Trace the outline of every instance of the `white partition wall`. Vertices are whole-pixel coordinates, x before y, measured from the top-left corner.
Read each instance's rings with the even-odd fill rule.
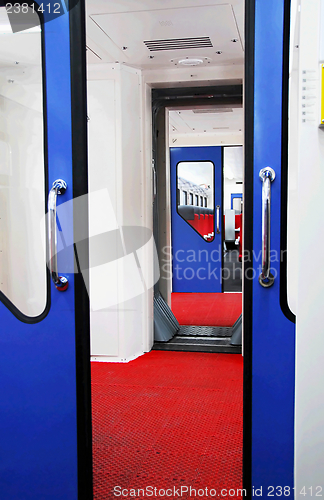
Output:
[[[114,361],[127,361],[140,355],[149,348],[146,339],[153,326],[148,317],[148,310],[153,299],[152,282],[153,253],[150,240],[150,231],[145,226],[144,192],[146,187],[143,157],[142,106],[141,72],[118,64],[101,66],[89,67],[88,84],[88,127],[89,159],[90,259],[91,353],[93,360]]]
[[[296,498],[305,498],[304,491],[308,496],[312,490],[314,496],[323,495],[324,429],[323,425],[324,415],[323,397],[324,379],[323,293],[322,249],[324,244],[322,206],[324,183],[324,129],[319,127],[321,116],[321,67],[323,63],[320,59],[320,14],[324,7],[324,3],[319,0],[302,0],[300,12],[300,31],[298,81],[298,135],[294,143],[299,149],[298,190],[298,267],[297,312],[296,333],[297,337],[296,344],[295,451],[295,486]],[[306,108],[302,106],[306,102],[312,101],[313,106]]]

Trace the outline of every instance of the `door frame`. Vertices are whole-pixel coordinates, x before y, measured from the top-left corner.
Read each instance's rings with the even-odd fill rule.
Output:
[[[222,85],[218,86],[183,87],[155,88],[152,89],[152,155],[157,177],[161,181],[157,183],[157,198],[158,208],[154,207],[157,210],[167,210],[166,218],[171,222],[171,208],[168,204],[168,196],[170,199],[170,179],[169,175],[170,165],[166,150],[167,145],[166,130],[166,114],[169,109],[193,109],[199,107],[221,104],[242,104],[243,100],[243,89],[242,85]],[[170,227],[166,223],[161,232],[154,223],[153,228],[154,237],[158,251],[159,259],[161,262],[163,256],[161,253],[160,248],[167,246],[170,237],[169,232]],[[169,294],[168,289],[169,283],[164,284],[160,281],[156,286],[159,290],[166,301]],[[171,258],[167,264],[171,264]],[[156,220],[154,214],[152,219]],[[223,267],[223,256],[222,258],[222,269]]]
[[[89,266],[84,266],[84,263],[89,262],[89,245],[84,245],[82,260],[82,274],[75,247],[76,263],[78,270],[74,277],[75,311],[76,378],[77,402],[77,439],[78,461],[78,500],[91,500],[93,496],[92,419],[91,394],[90,336],[90,307],[89,296],[86,285],[89,281]],[[87,126],[87,82],[86,59],[86,17],[85,0],[78,0],[73,8],[69,9],[70,33],[71,96],[72,150],[73,199],[88,194],[88,149]],[[88,203],[81,203],[77,210],[73,210],[73,230],[75,235],[85,235],[88,239]]]
[[[232,144],[230,145],[226,145],[222,146],[223,150],[222,159],[223,163],[222,166],[223,170],[222,181],[222,191],[223,195],[222,199],[223,209],[224,211],[224,199],[225,185],[224,166],[224,162],[225,156],[224,152],[225,148],[238,147],[242,147],[244,153],[244,144]],[[225,240],[225,225],[223,229],[222,240],[222,245],[224,244]],[[242,264],[242,299],[243,297],[243,262]],[[224,255],[222,255],[222,272],[223,274],[224,266]],[[224,279],[222,279],[222,293],[226,293],[228,292],[224,292]],[[242,192],[241,198],[244,204],[244,198]],[[243,190],[245,181],[243,177],[242,185],[243,183]],[[243,226],[243,230],[244,232],[244,224]],[[242,233],[242,239],[243,237],[243,232]],[[243,215],[243,210],[242,212],[242,217]],[[244,205],[243,203],[243,207],[244,209]],[[244,138],[243,141],[241,142],[244,142]]]

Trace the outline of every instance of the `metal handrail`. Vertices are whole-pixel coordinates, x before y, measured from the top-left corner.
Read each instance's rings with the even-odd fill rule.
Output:
[[[261,273],[259,277],[259,282],[263,287],[267,288],[273,285],[274,281],[274,277],[270,271],[270,252],[271,248],[270,243],[271,215],[271,184],[275,178],[275,172],[271,167],[267,167],[260,170],[259,175],[262,182],[262,264]]]
[[[217,205],[216,208],[216,218],[217,222],[216,233],[219,234],[220,232],[220,205]]]
[[[63,179],[59,179],[53,182],[51,190],[49,191],[48,200],[48,232],[49,254],[49,264],[50,274],[55,286],[57,290],[61,291],[65,291],[68,287],[68,280],[66,277],[58,275],[57,256],[57,226],[56,222],[57,202],[57,195],[64,194],[67,188],[67,184]]]

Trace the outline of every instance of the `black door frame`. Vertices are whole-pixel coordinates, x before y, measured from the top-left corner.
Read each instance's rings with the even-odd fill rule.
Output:
[[[92,436],[91,380],[90,353],[90,308],[89,297],[86,285],[89,281],[88,273],[89,249],[88,244],[82,246],[82,270],[81,268],[75,243],[74,250],[77,268],[74,277],[76,369],[77,415],[78,484],[78,500],[92,500],[93,496]],[[86,19],[85,0],[73,1],[68,14],[70,25],[70,50],[72,145],[73,199],[88,194],[88,149],[87,126],[87,85],[86,62]],[[88,241],[88,203],[81,203],[79,209],[73,211],[74,234],[78,236],[83,235],[85,240]]]

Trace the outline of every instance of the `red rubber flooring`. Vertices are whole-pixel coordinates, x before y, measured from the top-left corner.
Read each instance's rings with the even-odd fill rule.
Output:
[[[242,411],[243,359],[241,355],[179,352],[153,351],[127,364],[92,362],[92,369],[94,487],[94,500],[112,500],[121,489],[113,489],[118,486],[128,490],[128,497],[146,498],[141,492],[136,496],[129,491],[149,487],[157,488],[155,498],[167,498],[167,494],[163,495],[163,490],[170,489],[168,498],[179,498],[172,488],[183,488],[181,498],[209,498],[223,488],[236,490],[242,488]],[[232,491],[226,498],[243,498]],[[186,491],[186,487],[196,489],[196,494],[192,491]]]
[[[238,318],[242,312],[242,293],[171,293],[171,308],[180,325],[213,326],[232,326]]]

